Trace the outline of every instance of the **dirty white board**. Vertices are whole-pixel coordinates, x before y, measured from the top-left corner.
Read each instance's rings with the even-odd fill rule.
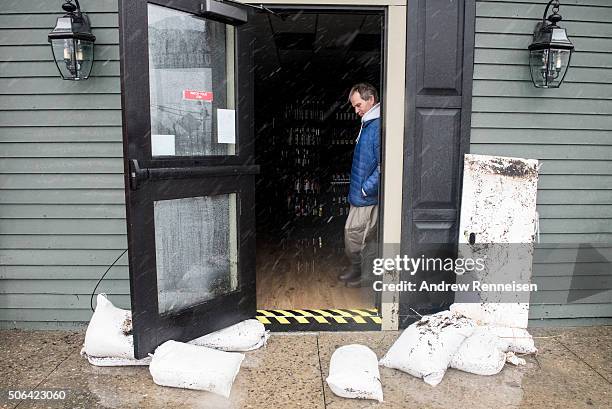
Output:
[[[538,173],[538,160],[515,158],[465,154],[463,187],[460,220],[458,257],[477,259],[484,258],[484,269],[457,276],[457,281],[472,284],[475,280],[485,284],[510,284],[514,282],[522,286],[530,284],[532,269],[533,249],[537,219],[536,204]],[[528,323],[529,299],[529,291],[510,291],[497,289],[477,292],[456,294],[456,304],[451,308],[480,322],[512,327],[526,328]]]

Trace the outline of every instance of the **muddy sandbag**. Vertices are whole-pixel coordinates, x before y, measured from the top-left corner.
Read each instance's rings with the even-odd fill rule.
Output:
[[[95,311],[87,327],[84,344],[81,354],[86,356],[91,364],[99,366],[115,366],[148,365],[150,361],[149,357],[138,360],[134,358],[134,352],[131,311],[115,307],[107,298],[105,294],[98,294]]]
[[[354,344],[343,346],[335,350],[331,358],[329,370],[329,376],[325,379],[333,393],[341,397],[360,399],[372,399],[383,403],[383,395],[382,388],[378,366],[378,360],[375,353],[366,346]]]
[[[480,327],[474,331],[474,333],[463,342],[452,358],[450,365],[452,368],[479,375],[493,375],[499,373],[503,368],[506,361],[506,355],[505,350],[507,346],[499,337],[484,327]]]
[[[507,351],[523,354],[537,354],[538,351],[535,345],[533,338],[526,329],[520,328],[515,328],[496,326],[489,326],[488,330],[499,337],[503,341],[507,344]]]
[[[267,331],[262,323],[255,319],[250,319],[238,323],[229,327],[220,330],[195,339],[188,342],[190,344],[204,346],[224,351],[233,351],[238,352],[249,351],[260,348],[265,345],[269,336],[269,331]]]
[[[403,371],[420,378],[430,385],[435,386],[441,382],[452,358],[466,338],[472,335],[476,325],[472,320],[448,311],[444,311],[439,313],[422,317],[420,321],[414,323],[405,329],[380,362],[381,365]]]
[[[510,351],[506,353],[506,362],[516,366],[525,365],[526,365],[526,360],[515,355],[515,353]]]
[[[170,340],[157,347],[150,363],[149,369],[155,383],[162,386],[209,391],[229,398],[232,385],[244,358],[243,354],[232,352],[226,352],[202,346],[192,345]]]
[[[473,320],[479,325],[486,325],[503,327],[522,328],[527,328],[528,324],[529,303],[503,303],[485,302],[475,303],[455,303],[450,306],[449,310],[467,317]]]

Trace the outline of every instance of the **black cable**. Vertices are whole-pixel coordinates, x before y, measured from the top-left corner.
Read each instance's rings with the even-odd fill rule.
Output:
[[[90,303],[90,307],[93,313],[94,312],[95,312],[93,305],[93,299],[96,291],[99,285],[106,275],[115,264],[127,251],[127,249],[122,252],[108,268],[98,281],[91,294]]]

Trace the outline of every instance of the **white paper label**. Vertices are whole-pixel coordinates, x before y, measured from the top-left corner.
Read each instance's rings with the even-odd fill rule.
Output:
[[[152,156],[175,156],[175,135],[152,134],[151,137],[152,152]]]
[[[218,143],[236,144],[235,123],[235,110],[227,109],[217,109],[217,121]]]

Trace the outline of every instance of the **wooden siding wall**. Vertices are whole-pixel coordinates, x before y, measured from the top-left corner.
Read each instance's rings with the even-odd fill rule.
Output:
[[[540,217],[541,243],[534,256],[534,281],[547,290],[536,293],[532,298],[531,318],[612,317],[612,274],[608,260],[612,260],[612,2],[608,0],[564,0],[559,12],[564,18],[562,23],[576,48],[566,79],[558,90],[534,89],[529,76],[527,47],[531,40],[534,26],[542,16],[547,0],[489,0],[477,2],[471,153],[477,153],[541,159],[542,164],[537,203]],[[565,303],[571,286],[573,302]]]
[[[89,13],[97,40],[93,76],[85,82],[69,82],[60,80],[46,38],[60,13],[60,0],[4,0],[0,8],[0,327],[56,328],[90,319],[89,295],[98,278],[126,247],[121,131],[117,0],[80,0],[83,9]],[[535,281],[552,289],[534,296],[533,318],[612,317],[611,292],[596,292],[612,287],[604,259],[612,257],[612,10],[610,0],[565,0],[560,12],[577,51],[565,82],[559,90],[537,90],[530,84],[526,49],[534,26],[544,10],[544,0],[477,1],[477,14],[471,152],[537,158],[543,162],[538,198],[543,246],[535,256]],[[111,299],[122,307],[129,307],[127,257],[123,256],[98,289],[111,294]],[[551,304],[572,286],[581,289],[582,298],[568,305]],[[578,249],[577,243],[597,243],[594,248]]]
[[[62,10],[60,0],[3,0],[0,6],[0,327],[52,328],[90,319],[89,295],[99,277],[127,246],[124,203],[119,65],[117,0],[80,0],[81,8],[89,14],[96,37],[95,60],[91,79],[81,82],[62,81],[54,64],[47,38]],[[126,255],[109,272],[99,290],[113,294],[111,299],[124,307],[129,307],[129,286]]]

